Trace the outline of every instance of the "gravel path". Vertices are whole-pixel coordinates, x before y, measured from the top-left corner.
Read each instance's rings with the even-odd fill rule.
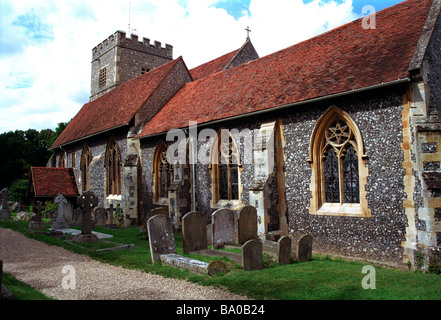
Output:
[[[0,258],[4,263],[3,269],[5,273],[11,274],[21,281],[26,283],[48,296],[60,300],[244,300],[248,298],[229,293],[215,288],[196,285],[183,280],[171,279],[139,271],[126,269],[96,261],[86,256],[73,253],[65,249],[47,244],[28,238],[17,232],[7,229],[0,228]],[[74,266],[75,278],[75,289],[63,289],[63,282],[68,285],[74,283],[66,281],[73,274],[72,269],[62,270],[66,266]]]

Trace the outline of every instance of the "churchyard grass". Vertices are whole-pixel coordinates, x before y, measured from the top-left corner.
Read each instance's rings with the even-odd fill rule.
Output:
[[[66,237],[56,238],[43,234],[34,234],[29,230],[27,221],[0,220],[0,227],[13,229],[37,240],[62,247],[80,254],[85,254],[97,260],[111,264],[161,275],[167,277],[184,279],[203,285],[213,286],[225,289],[237,294],[242,294],[254,299],[298,300],[441,300],[441,274],[425,274],[403,270],[399,270],[375,265],[375,289],[364,289],[362,285],[363,278],[369,275],[362,273],[362,268],[370,263],[351,262],[314,255],[312,261],[299,263],[295,261],[287,265],[279,266],[270,256],[264,255],[264,269],[253,271],[244,271],[236,264],[223,257],[219,257],[227,266],[230,271],[211,277],[197,274],[167,266],[151,263],[149,244],[144,233],[135,227],[113,229],[97,226],[95,231],[113,235],[113,238],[105,240],[126,244],[134,244],[136,249],[97,252],[95,245],[73,245],[65,241]],[[182,234],[175,234],[177,254],[212,262],[213,258],[197,255],[183,255]],[[44,219],[45,222],[49,228],[48,220]],[[227,249],[234,251],[238,249]]]
[[[30,286],[16,279],[14,276],[4,273],[3,276],[3,283],[14,295],[14,300],[54,300],[51,298],[46,296],[40,292],[34,289]]]

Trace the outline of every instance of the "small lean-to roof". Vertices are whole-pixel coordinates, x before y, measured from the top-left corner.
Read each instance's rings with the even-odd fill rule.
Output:
[[[72,168],[63,168],[41,167],[31,167],[31,185],[33,194],[37,197],[53,197],[58,195],[56,194],[61,194],[66,197],[74,196],[78,196],[78,190],[74,173]]]
[[[179,58],[163,65],[141,76],[123,84],[102,96],[84,105],[75,117],[71,121],[51,147],[55,148],[90,136],[129,124],[132,120],[139,109],[143,107],[151,96],[171,71],[178,61],[182,60],[182,57]]]
[[[409,68],[430,11],[432,0],[408,0],[376,13],[376,29],[364,29],[360,19],[275,53],[250,62],[232,69],[225,70],[186,84],[144,127],[138,138],[164,133],[173,129],[188,127],[190,121],[195,121],[199,124],[207,123],[272,109],[277,107],[291,105],[315,99],[349,92],[409,78]]]

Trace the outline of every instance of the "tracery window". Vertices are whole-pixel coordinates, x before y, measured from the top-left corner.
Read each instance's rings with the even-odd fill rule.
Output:
[[[323,151],[323,180],[325,196],[325,202],[332,203],[359,203],[360,196],[358,165],[358,157],[356,153],[357,145],[350,128],[349,125],[339,118],[328,128],[325,134],[326,141]]]
[[[115,139],[112,137],[109,142],[107,147],[105,159],[106,175],[106,191],[107,195],[120,195],[121,193],[120,165],[121,165],[119,149]]]
[[[348,114],[335,107],[330,107],[318,121],[311,137],[310,152],[310,160],[312,171],[311,183],[312,189],[312,195],[310,209],[311,214],[337,215],[365,217],[371,217],[366,197],[366,186],[368,171],[365,162],[368,156],[364,155],[363,139],[357,126]]]

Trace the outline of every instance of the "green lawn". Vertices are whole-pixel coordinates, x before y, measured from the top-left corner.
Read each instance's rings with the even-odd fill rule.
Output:
[[[300,263],[296,262],[283,266],[277,265],[272,259],[265,255],[265,269],[257,271],[244,271],[237,265],[225,258],[221,258],[228,266],[229,272],[212,277],[197,274],[167,266],[152,265],[150,255],[149,244],[144,235],[135,227],[116,229],[107,229],[103,227],[97,227],[96,231],[113,235],[115,237],[107,240],[127,244],[133,244],[137,247],[132,250],[124,250],[96,252],[97,246],[89,245],[83,248],[64,242],[65,238],[55,239],[49,236],[40,234],[32,234],[28,228],[28,222],[8,220],[0,220],[0,227],[13,229],[22,233],[29,237],[54,245],[61,246],[76,253],[88,255],[95,259],[112,264],[170,277],[183,279],[203,285],[208,285],[221,288],[256,299],[285,300],[439,300],[441,296],[441,275],[420,273],[375,266],[375,289],[363,289],[362,284],[363,278],[371,274],[361,273],[365,264],[357,262],[349,262],[322,257],[314,256],[312,261]],[[175,238],[178,253],[183,255],[182,246],[182,237],[179,233]],[[209,261],[213,258],[196,256],[191,257]],[[28,299],[40,299],[31,295]],[[13,293],[15,288],[10,288]]]

